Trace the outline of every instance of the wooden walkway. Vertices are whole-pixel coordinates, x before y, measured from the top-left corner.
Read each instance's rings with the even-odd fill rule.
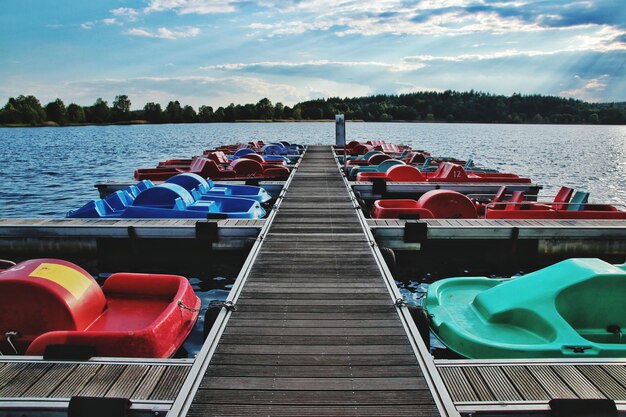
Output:
[[[204,374],[194,382],[191,375],[173,408],[169,415],[208,416],[251,415],[303,415],[439,416],[442,411],[436,404],[413,346],[408,337],[339,170],[329,147],[309,147],[289,187],[236,300],[237,311],[229,314],[219,340],[205,359]]]
[[[9,408],[27,410],[39,409],[43,406],[54,408],[65,409],[70,398],[76,396],[121,397],[130,399],[134,410],[167,411],[180,389],[192,365],[192,360],[160,359],[145,360],[103,359],[95,359],[88,361],[53,361],[13,356],[0,358],[0,411]]]
[[[548,410],[548,402],[553,399],[609,399],[615,402],[622,411],[626,402],[626,361],[622,359],[597,359],[589,361],[579,360],[538,359],[534,360],[484,360],[480,361],[448,360],[437,361],[437,366],[457,408],[464,413],[475,413],[505,409],[509,412],[516,411],[521,413],[531,410]]]

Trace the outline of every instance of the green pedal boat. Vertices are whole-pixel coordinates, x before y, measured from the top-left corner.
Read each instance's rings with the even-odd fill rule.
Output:
[[[626,357],[626,338],[622,333],[626,326],[626,266],[614,266],[599,259],[569,259],[518,278],[508,279],[492,279],[484,277],[450,278],[438,281],[429,287],[426,302],[426,308],[431,320],[431,327],[446,346],[464,357],[475,359],[518,358],[597,358]]]

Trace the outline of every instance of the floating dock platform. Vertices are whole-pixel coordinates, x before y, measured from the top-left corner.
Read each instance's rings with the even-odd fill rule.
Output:
[[[202,416],[255,415],[401,416],[552,415],[562,399],[578,400],[576,407],[582,407],[586,400],[602,400],[616,408],[615,416],[626,414],[626,359],[602,360],[435,360],[430,354],[379,248],[397,242],[403,249],[420,250],[419,245],[432,240],[479,239],[534,239],[615,240],[618,253],[626,236],[626,224],[514,222],[480,223],[449,221],[373,221],[365,218],[330,146],[309,146],[279,194],[268,219],[246,223],[180,221],[61,221],[5,220],[0,223],[0,245],[20,238],[25,246],[44,239],[119,239],[131,241],[146,239],[189,239],[217,250],[220,240],[240,233],[252,242],[245,263],[196,360],[133,360],[96,358],[85,360],[0,357],[0,415],[64,413],[74,400],[85,397],[128,398],[132,415]],[[93,400],[93,408],[103,404]]]

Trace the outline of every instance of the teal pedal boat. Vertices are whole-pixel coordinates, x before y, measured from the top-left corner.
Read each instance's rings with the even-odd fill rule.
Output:
[[[444,344],[459,355],[473,359],[528,358],[605,358],[626,357],[626,304],[624,297],[626,293],[626,265],[615,266],[598,259],[575,258],[563,261],[532,273],[514,279],[494,279],[482,277],[449,278],[438,281],[429,286],[425,304],[433,330]]]

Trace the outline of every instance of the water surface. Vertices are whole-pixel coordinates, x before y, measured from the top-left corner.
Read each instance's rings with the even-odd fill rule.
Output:
[[[222,123],[215,124],[102,126],[51,128],[0,128],[1,155],[0,173],[3,183],[0,189],[0,217],[63,217],[68,210],[76,208],[98,196],[94,184],[102,180],[131,181],[136,167],[154,167],[159,160],[196,155],[218,145],[260,139],[267,141],[287,141],[302,144],[334,144],[334,123]],[[544,186],[544,195],[554,195],[559,186],[566,185],[591,192],[591,201],[626,204],[626,126],[612,126],[457,124],[388,123],[347,123],[348,140],[384,139],[390,142],[407,144],[440,155],[473,158],[476,164],[530,177],[537,183]]]

